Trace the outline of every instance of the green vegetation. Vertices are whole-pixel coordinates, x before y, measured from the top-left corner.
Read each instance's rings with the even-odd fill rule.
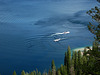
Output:
[[[56,69],[55,65],[54,60],[52,60],[52,64],[51,69],[52,67],[51,75],[56,75]]]
[[[68,75],[70,75],[71,62],[71,53],[70,46],[68,46],[67,53],[67,62],[66,60],[67,65],[67,69]]]
[[[91,8],[91,10],[87,11],[87,15],[88,13],[92,18],[92,19],[98,23],[98,25],[93,25],[90,21],[88,27],[89,31],[95,35],[96,35],[95,40],[95,41],[100,42],[100,7],[99,9],[96,5],[95,8]]]
[[[25,71],[23,70],[21,73],[21,75],[25,75]]]
[[[69,46],[68,47],[67,52],[65,52],[64,65],[62,64],[60,68],[56,69],[56,67],[53,59],[51,65],[51,71],[50,68],[48,72],[49,73],[45,72],[42,74],[40,74],[42,73],[37,71],[39,70],[35,69],[37,70],[29,73],[27,72],[25,73],[24,69],[21,73],[21,75],[95,75],[100,75],[100,70],[99,66],[100,68],[100,63],[99,62],[96,58],[96,55],[95,57],[93,52],[98,49],[96,43],[93,43],[93,45],[92,50],[86,51],[86,48],[83,53],[83,55],[80,50],[76,52],[77,51],[73,52],[72,58],[71,55],[71,50]],[[14,70],[13,75],[17,75],[15,71]]]
[[[13,73],[13,75],[17,75],[15,70]]]

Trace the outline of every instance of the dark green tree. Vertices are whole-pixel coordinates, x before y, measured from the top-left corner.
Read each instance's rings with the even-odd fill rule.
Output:
[[[48,75],[51,75],[51,70],[49,68]]]
[[[25,75],[25,71],[23,70],[21,73],[21,75]]]
[[[93,47],[91,51],[89,51],[87,52],[91,55],[89,55],[89,59],[88,64],[89,68],[92,68],[89,70],[93,72],[90,73],[97,75],[99,75],[100,73],[100,68],[99,70],[100,66],[100,8],[96,6],[93,8],[91,8],[88,12],[87,10],[87,14],[91,16],[93,20],[94,21],[98,24],[93,25],[95,24],[89,22],[88,28],[90,32],[94,34],[95,36],[95,40],[93,44]],[[96,0],[99,2],[100,4],[100,0]],[[94,68],[95,68],[95,69],[94,70]]]
[[[78,63],[78,54],[75,50],[75,54],[74,65],[75,75],[77,75],[77,71]]]
[[[63,66],[62,63],[60,69],[61,75],[65,74],[64,73],[63,70]]]
[[[41,72],[39,72],[38,75],[41,75]]]
[[[64,74],[62,75],[68,75],[67,72],[66,68],[67,70],[67,67],[65,66],[63,66],[63,72]]]
[[[81,65],[82,65],[82,57],[80,49],[78,52],[78,64]],[[80,67],[81,69],[81,66]]]
[[[65,66],[67,66],[67,52],[65,52],[64,63]]]
[[[85,47],[83,54],[83,56],[86,56],[87,52]]]
[[[65,66],[61,65],[60,69],[61,75],[67,75],[67,66],[63,65]]]
[[[82,69],[83,75],[87,75],[88,73],[87,65],[87,61],[88,61],[86,56],[82,56],[83,66],[82,64]]]
[[[93,25],[90,21],[88,27],[89,31],[95,35],[96,35],[95,40],[99,42],[100,42],[100,7],[99,9],[96,5],[95,8],[91,8],[91,10],[87,11],[87,15],[88,13],[92,18],[94,20],[99,24],[97,25]]]
[[[52,64],[51,69],[52,67],[52,73],[50,74],[55,75],[56,75],[56,69],[55,65],[54,60],[52,60]]]
[[[45,72],[41,75],[47,75],[47,72]]]
[[[33,71],[34,75],[36,75],[36,71]]]
[[[75,75],[74,66],[75,55],[75,51],[73,51],[71,62],[71,67],[70,72],[71,70],[71,75]]]
[[[31,72],[30,75],[34,75],[34,72]]]
[[[59,69],[57,72],[57,75],[61,75],[61,73]]]
[[[15,70],[14,69],[13,75],[17,75]]]
[[[70,75],[71,62],[71,51],[70,46],[68,46],[67,53],[67,69],[68,73],[67,71],[68,75]]]
[[[72,66],[74,66],[75,55],[75,51],[73,51],[71,63]]]
[[[36,69],[36,75],[38,75],[38,69]]]
[[[26,72],[25,75],[32,75],[30,73]],[[33,75],[34,75],[34,74],[33,73]]]
[[[78,60],[77,71],[77,75],[82,75],[82,57],[80,49],[78,52]]]

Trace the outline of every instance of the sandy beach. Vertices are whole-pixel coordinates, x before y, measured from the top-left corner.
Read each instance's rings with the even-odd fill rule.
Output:
[[[81,48],[76,48],[72,50],[75,51],[79,51],[80,50],[81,51],[81,55],[83,55],[83,52],[85,47],[79,47]],[[92,46],[88,46],[90,47],[91,50],[92,48]],[[89,50],[88,48],[87,51]]]
[[[78,50],[83,51],[84,51],[84,48],[86,47],[79,47],[81,48],[76,48],[72,50],[75,51],[80,51]],[[91,50],[92,48],[92,46],[88,46],[90,47]],[[87,48],[87,50],[88,50],[88,49]]]

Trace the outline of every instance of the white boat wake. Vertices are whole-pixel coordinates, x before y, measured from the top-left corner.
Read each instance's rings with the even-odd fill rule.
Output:
[[[69,34],[70,32],[68,30],[67,32],[57,33],[51,35],[51,36],[60,35],[65,34]]]

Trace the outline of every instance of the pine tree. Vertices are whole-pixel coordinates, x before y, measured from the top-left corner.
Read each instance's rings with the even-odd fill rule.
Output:
[[[87,63],[87,57],[85,56],[82,57],[83,62],[82,69],[84,75],[87,75],[88,74]]]
[[[47,72],[44,74],[47,75]]]
[[[77,69],[77,75],[81,75],[82,73],[82,60],[81,55],[82,57],[81,52],[79,49],[78,54],[78,66],[77,64],[78,68],[77,66],[78,71]]]
[[[27,71],[25,75],[30,75],[32,74],[29,74]],[[34,74],[33,73],[33,75],[34,75]]]
[[[64,75],[67,75],[67,69],[66,71],[67,67],[65,66],[63,66],[63,71]]]
[[[34,71],[33,73],[32,71],[30,75],[34,75]]]
[[[63,65],[61,63],[60,72],[61,70],[61,75],[63,75]]]
[[[71,63],[71,70],[70,68],[71,75],[75,75],[74,66],[75,55],[75,51],[73,51]]]
[[[61,65],[60,69],[61,75],[67,75],[67,66],[63,65],[65,66]]]
[[[48,75],[51,75],[51,70],[49,68]]]
[[[51,65],[52,71],[52,75],[56,75],[56,69],[55,64],[53,59],[52,62],[52,67]]]
[[[45,72],[41,75],[47,75],[47,72]]]
[[[92,57],[91,55],[92,59],[94,58],[95,59],[94,63],[95,69],[94,68],[95,73],[98,73],[98,75],[100,74],[100,52],[98,48],[98,43],[96,42],[93,43],[93,48],[91,52],[92,52]]]
[[[75,55],[75,51],[73,51],[71,63],[72,66],[74,66]]]
[[[65,52],[64,64],[66,67],[67,65],[67,52]]]
[[[36,75],[36,71],[33,71],[34,75]]]
[[[15,70],[14,69],[13,75],[17,75]]]
[[[88,13],[92,18],[94,20],[99,24],[97,25],[93,25],[93,24],[89,22],[88,28],[90,32],[94,34],[95,36],[96,34],[95,40],[99,42],[100,42],[100,7],[99,9],[96,5],[95,8],[91,8],[91,10],[87,11],[87,15]]]
[[[71,51],[70,46],[68,46],[67,53],[67,67],[68,75],[70,75],[71,62]]]
[[[36,75],[38,75],[38,69],[36,69]]]
[[[74,65],[75,75],[77,75],[77,71],[78,61],[78,55],[76,51],[75,52],[75,56]]]
[[[38,75],[41,75],[41,72],[39,72]]]
[[[80,49],[78,52],[78,64],[81,65],[82,65],[82,57]]]
[[[57,72],[57,75],[61,75],[61,73],[59,69]]]
[[[21,73],[21,75],[25,75],[25,71],[23,70]]]
[[[88,67],[87,68],[88,70],[89,68],[88,73],[93,74],[95,73],[92,73],[96,70],[93,69],[95,68],[94,63],[95,65],[95,61],[94,57],[89,56],[87,64]]]
[[[94,25],[91,23],[89,23],[88,27],[89,31],[95,35],[96,36],[95,39],[95,43],[93,44],[93,48],[91,52],[90,50],[90,56],[94,58],[95,58],[95,62],[94,63],[91,61],[93,63],[97,70],[93,69],[95,70],[91,70],[93,71],[91,72],[96,71],[94,72],[95,74],[100,73],[100,68],[99,70],[100,66],[100,7],[99,9],[96,5],[93,9],[92,7],[91,10],[87,11],[87,14],[91,16],[94,21],[98,23],[98,25]],[[96,0],[99,2],[100,4],[100,0]],[[97,44],[96,45],[96,43],[97,43]],[[90,59],[89,58],[89,60],[90,60]]]
[[[86,53],[86,49],[84,49],[83,56],[86,56],[87,52]]]
[[[98,44],[95,40],[93,43],[92,52],[91,50],[91,55],[96,57],[100,57],[100,53],[98,49]]]

